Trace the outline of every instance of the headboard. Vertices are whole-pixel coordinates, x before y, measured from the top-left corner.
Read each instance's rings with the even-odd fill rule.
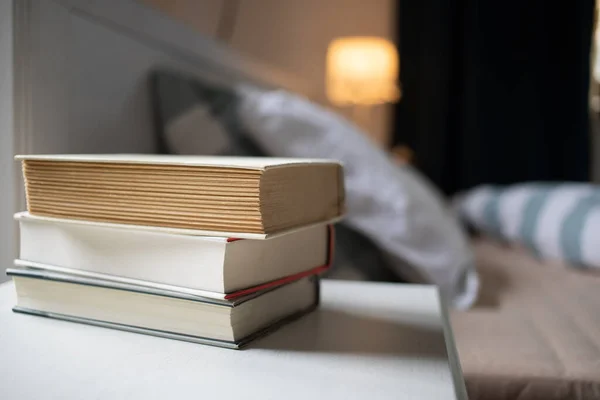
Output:
[[[158,143],[154,130],[148,80],[149,72],[158,67],[168,67],[212,82],[224,84],[247,82],[269,87],[282,87],[311,97],[312,88],[300,79],[275,68],[244,57],[162,14],[133,0],[13,0],[12,19],[7,12],[2,16],[3,28],[12,26],[12,43],[7,44],[12,53],[13,70],[10,79],[14,94],[11,102],[13,120],[8,130],[14,132],[11,143],[14,153],[152,153],[157,151]],[[13,213],[25,207],[19,168],[11,159],[13,154],[6,153],[0,161],[10,167],[1,178],[0,185],[4,193],[14,192],[0,200],[0,239],[3,244],[0,250],[16,249],[15,231],[10,223]],[[11,251],[2,251],[2,263],[9,267],[12,257]]]

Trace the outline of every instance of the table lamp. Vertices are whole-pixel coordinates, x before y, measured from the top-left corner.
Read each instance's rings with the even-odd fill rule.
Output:
[[[343,106],[353,105],[356,113],[357,106],[367,106],[392,102],[400,99],[400,91],[397,84],[399,65],[398,54],[394,45],[386,39],[375,37],[344,37],[333,40],[329,46],[327,56],[326,92],[328,98],[334,105]]]

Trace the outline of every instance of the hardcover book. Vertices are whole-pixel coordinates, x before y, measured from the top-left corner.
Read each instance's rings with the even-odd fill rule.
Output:
[[[20,257],[16,265],[43,264],[46,269],[92,277],[98,274],[157,283],[165,285],[184,287],[191,290],[212,292],[230,297],[258,286],[275,285],[322,272],[328,268],[333,248],[332,226],[321,224],[263,240],[251,240],[222,237],[211,237],[177,233],[158,227],[141,227],[41,217],[25,213],[20,213],[15,216],[20,226]]]
[[[335,221],[344,213],[344,193],[342,167],[337,161],[325,160],[244,157],[218,157],[151,155],[29,155],[15,157],[22,161],[25,181],[28,211],[33,215],[124,224],[145,225],[218,232],[225,236],[233,236],[237,233],[255,234],[257,238],[312,224]]]
[[[290,321],[314,309],[319,303],[319,292],[318,277],[308,277],[276,288],[265,290],[231,300],[214,300],[181,292],[140,285],[131,285],[69,275],[37,268],[6,270],[13,279],[17,293],[17,304],[13,310],[17,312],[146,334],[236,349]]]

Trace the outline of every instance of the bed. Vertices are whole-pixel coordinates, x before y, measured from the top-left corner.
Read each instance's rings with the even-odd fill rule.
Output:
[[[0,204],[4,216],[25,208],[18,168],[10,159],[14,153],[154,153],[160,149],[154,125],[147,79],[149,73],[157,68],[172,68],[212,82],[225,84],[247,82],[268,87],[280,87],[310,97],[314,90],[299,78],[234,53],[144,6],[133,1],[17,0],[10,18],[14,45],[10,50],[14,67],[10,81],[14,94],[11,100],[12,111],[4,121],[9,132],[14,132],[7,142],[13,151],[2,153],[5,170],[1,183],[4,190],[16,193],[5,197]],[[453,323],[462,364],[471,399],[541,399],[600,398],[600,335],[599,300],[597,286],[599,278],[582,277],[563,270],[540,271],[539,264],[522,254],[484,242],[477,242],[478,261],[484,276],[484,290],[491,288],[473,311],[453,313]],[[16,244],[12,242],[12,226],[1,219],[4,262],[10,263]]]
[[[453,311],[451,317],[457,346],[470,398],[495,400],[522,399],[556,400],[561,399],[600,399],[600,274],[576,269],[560,263],[540,261],[524,249],[506,245],[490,239],[479,239],[474,241],[478,268],[482,282],[482,292],[477,304],[467,312]]]

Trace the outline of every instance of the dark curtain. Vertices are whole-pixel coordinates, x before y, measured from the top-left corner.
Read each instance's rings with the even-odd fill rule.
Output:
[[[396,144],[406,144],[414,150],[416,165],[448,194],[483,183],[506,184],[534,180],[557,181],[587,181],[590,175],[590,142],[588,112],[589,65],[594,15],[594,0],[557,2],[540,0],[499,2],[470,0],[455,1],[443,0],[400,0],[398,10],[398,32],[403,96],[397,107],[394,140]]]

